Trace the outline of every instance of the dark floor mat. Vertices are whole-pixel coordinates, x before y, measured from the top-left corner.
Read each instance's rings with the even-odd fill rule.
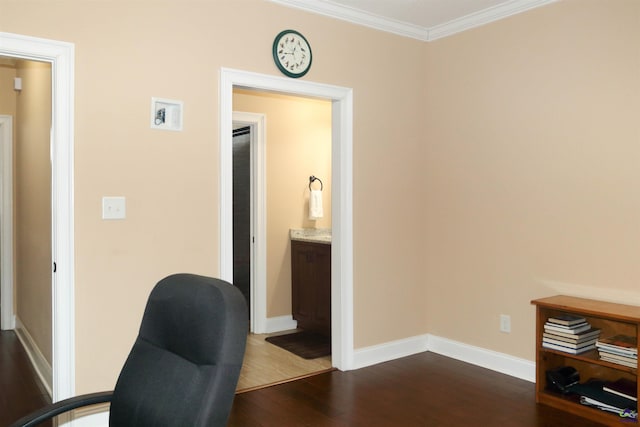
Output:
[[[300,357],[307,359],[313,359],[330,355],[331,353],[331,341],[330,337],[311,332],[302,331],[289,334],[274,336],[266,338],[266,341],[295,354]]]

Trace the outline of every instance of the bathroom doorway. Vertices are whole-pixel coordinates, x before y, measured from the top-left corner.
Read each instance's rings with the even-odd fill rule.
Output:
[[[296,323],[292,317],[290,229],[331,229],[331,105],[330,101],[254,90],[234,89],[233,139],[233,282],[246,296],[250,295],[251,331],[255,333],[270,333],[296,329]],[[309,175],[321,176],[325,183],[322,197],[324,201],[324,216],[313,220],[308,219],[309,187]]]
[[[290,336],[297,326],[292,316],[292,279],[290,229],[313,228],[319,225],[324,229],[331,228],[331,101],[256,90],[234,89],[233,116],[233,282],[246,296],[247,282],[252,276],[253,260],[268,265],[258,277],[263,278],[262,286],[256,286],[270,297],[265,303],[270,310],[261,328],[256,328],[253,322],[239,384],[239,391],[322,372],[331,369],[331,356],[312,344],[287,342],[292,350],[285,350],[271,342],[273,335],[279,335],[278,339]],[[323,177],[325,208],[324,215],[311,221],[308,217],[309,178],[312,173]],[[269,187],[262,215],[256,213],[255,218],[261,218],[264,225],[262,236],[254,240],[251,227],[254,200],[258,194],[264,194]],[[253,243],[263,243],[268,250],[264,257],[251,257]],[[262,119],[269,137],[260,137],[253,130]],[[258,148],[264,153],[265,162],[257,161],[260,156],[251,154]],[[251,286],[249,299],[255,300]],[[254,174],[253,169],[263,171]],[[328,326],[331,317],[326,316]]]
[[[233,91],[237,88],[328,100],[331,104],[332,127],[331,132],[332,155],[331,162],[333,170],[331,175],[333,187],[331,195],[332,227],[332,255],[331,292],[332,366],[342,370],[349,370],[354,366],[353,337],[353,276],[352,181],[352,146],[353,100],[352,89],[222,68],[220,74],[220,133],[220,216],[220,274],[223,279],[232,280],[233,275],[232,204],[232,165]],[[266,298],[263,307],[257,307],[258,311],[263,309],[266,314]],[[308,175],[307,182],[301,185],[308,185]],[[269,180],[270,189],[272,184]]]

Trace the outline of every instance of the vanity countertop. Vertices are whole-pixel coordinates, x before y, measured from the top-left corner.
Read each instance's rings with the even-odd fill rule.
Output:
[[[290,239],[293,240],[310,242],[326,244],[331,244],[331,229],[327,228],[323,229],[317,229],[305,228],[303,229],[290,229]]]

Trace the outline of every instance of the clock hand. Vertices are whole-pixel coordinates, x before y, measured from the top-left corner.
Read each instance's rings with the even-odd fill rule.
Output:
[[[283,56],[284,58],[284,55],[293,55],[290,51],[286,51],[283,49],[282,48],[279,52],[279,54]]]

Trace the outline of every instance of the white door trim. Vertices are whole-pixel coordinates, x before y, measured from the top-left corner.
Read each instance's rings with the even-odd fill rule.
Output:
[[[1,235],[0,240],[0,310],[1,314],[0,323],[0,330],[10,330],[15,328],[15,319],[13,307],[13,186],[13,117],[8,115],[0,115],[0,152],[2,157],[0,167],[1,171],[0,202]]]
[[[52,120],[51,143],[52,178],[52,253],[57,266],[57,272],[52,275],[52,300],[53,392],[53,402],[75,395],[74,272],[74,215],[73,202],[74,190],[73,186],[74,96],[74,45],[70,43],[0,32],[0,55],[26,59],[49,62],[52,67]]]
[[[296,80],[244,71],[222,68],[220,72],[220,134],[219,247],[220,277],[231,282],[233,277],[232,202],[232,131],[233,87],[240,87],[327,99],[332,101],[332,287],[331,291],[332,311],[332,364],[339,369],[346,370],[352,369],[354,356],[353,325],[353,241],[352,170],[353,94],[352,89],[300,80]]]
[[[250,300],[250,328],[253,333],[267,333],[266,300],[266,219],[267,215],[266,202],[266,119],[264,114],[241,112],[233,112],[233,123],[245,125],[251,128],[251,141],[250,145],[251,159],[251,229],[250,234],[253,238],[251,248],[251,277]]]

